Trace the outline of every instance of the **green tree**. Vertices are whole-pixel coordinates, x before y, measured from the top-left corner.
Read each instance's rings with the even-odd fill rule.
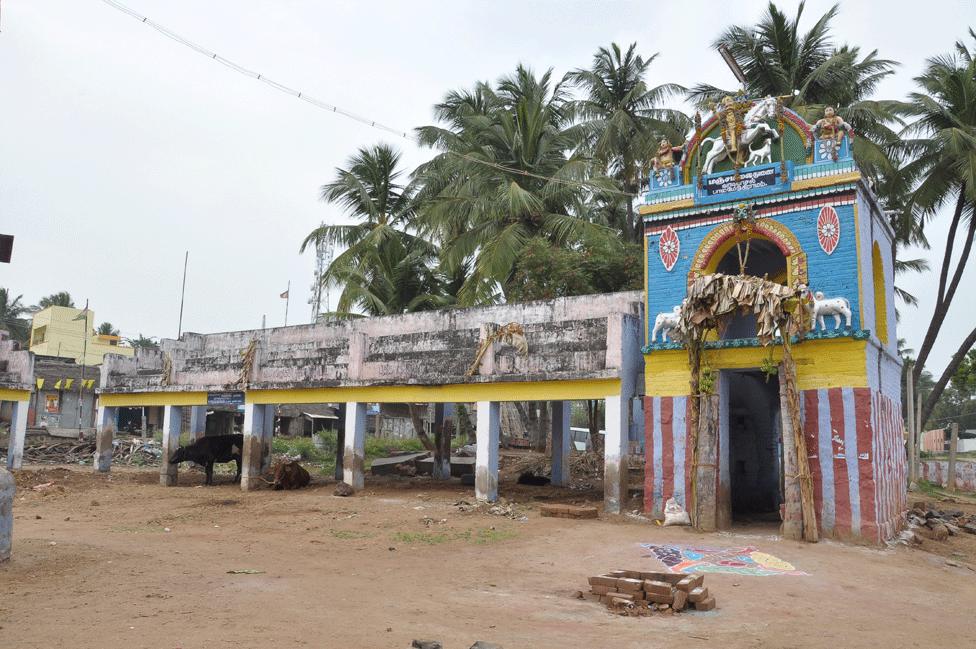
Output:
[[[347,317],[360,314],[371,316],[393,315],[426,310],[440,306],[443,302],[440,283],[431,267],[433,256],[424,248],[409,248],[409,238],[395,237],[386,240],[379,246],[364,251],[357,266],[334,269],[331,276],[344,287],[336,315]]]
[[[150,349],[159,350],[159,343],[152,337],[145,337],[140,332],[136,338],[127,338],[126,341],[131,347],[138,349]]]
[[[891,125],[898,123],[899,101],[871,99],[881,80],[894,73],[896,62],[878,57],[876,50],[862,57],[859,47],[845,45],[837,48],[832,41],[831,24],[838,13],[838,5],[831,7],[805,32],[800,25],[806,3],[800,2],[792,20],[771,1],[757,25],[735,25],[726,29],[713,44],[714,49],[727,48],[746,76],[746,92],[755,97],[795,95],[789,106],[811,123],[822,117],[824,106],[831,105],[851,125],[858,136],[853,152],[860,170],[877,182],[897,172],[889,150],[899,139]],[[692,89],[688,97],[702,107],[732,92],[701,83]]]
[[[98,335],[119,336],[119,330],[113,327],[113,325],[109,322],[103,322],[97,328],[96,332]]]
[[[434,159],[417,170],[416,181],[422,184],[419,230],[440,242],[442,271],[452,276],[465,264],[470,269],[457,295],[461,305],[481,304],[498,286],[507,299],[517,261],[529,241],[538,236],[557,246],[567,246],[604,231],[571,209],[578,203],[584,182],[599,190],[614,190],[609,179],[593,181],[590,161],[579,151],[583,129],[574,126],[565,85],[553,82],[551,70],[538,77],[521,65],[514,74],[503,77],[493,87],[481,82],[471,92],[452,92],[434,110],[440,124],[417,129],[420,142],[442,150]]]
[[[901,150],[907,161],[902,168],[902,182],[909,190],[902,218],[910,221],[906,227],[917,240],[924,240],[924,225],[937,216],[943,206],[952,205],[953,209],[940,268],[935,307],[919,349],[918,358],[913,370],[916,379],[921,376],[971,258],[976,228],[976,98],[976,52],[961,41],[956,43],[956,53],[929,59],[922,74],[915,79],[921,90],[911,94],[901,110],[914,119],[904,130]],[[976,327],[962,340],[922,406],[922,424],[930,417],[943,391],[976,341]],[[970,35],[976,40],[976,34],[970,29]]]
[[[643,281],[642,248],[639,244],[627,243],[611,238],[601,238],[575,248],[562,248],[554,246],[543,238],[535,238],[526,244],[516,264],[516,269],[510,284],[509,298],[516,302],[549,299],[579,295],[640,289]]]
[[[400,168],[400,154],[389,145],[381,144],[373,147],[361,148],[348,160],[347,168],[337,168],[334,180],[321,187],[321,200],[339,205],[356,223],[324,225],[312,231],[301,244],[301,250],[322,241],[346,248],[333,260],[322,280],[327,286],[345,284],[337,306],[338,312],[351,312],[353,306],[362,296],[349,281],[356,276],[369,277],[371,273],[370,265],[388,261],[400,254],[395,250],[382,250],[390,242],[409,250],[409,257],[434,254],[434,247],[408,231],[413,215],[413,189],[398,182],[404,173]]]
[[[59,306],[73,308],[75,307],[73,300],[66,290],[43,297],[38,303],[38,307],[43,309],[52,306]]]
[[[679,111],[662,107],[662,103],[674,95],[685,92],[682,86],[671,83],[648,87],[645,80],[649,66],[656,59],[657,53],[646,58],[636,53],[637,43],[632,43],[624,53],[618,43],[612,43],[610,48],[599,47],[589,69],[577,69],[567,75],[566,80],[582,91],[584,97],[571,103],[585,137],[584,150],[600,164],[602,173],[613,178],[622,193],[610,195],[624,207],[621,222],[612,224],[619,227],[627,241],[640,241],[643,233],[635,220],[632,197],[638,193],[661,138],[666,137],[673,142],[680,142],[691,126],[691,121]]]
[[[27,307],[21,301],[23,296],[19,295],[14,298],[7,288],[0,288],[0,329],[6,330],[13,340],[26,344],[28,340],[29,328],[29,321],[22,317],[29,312]]]

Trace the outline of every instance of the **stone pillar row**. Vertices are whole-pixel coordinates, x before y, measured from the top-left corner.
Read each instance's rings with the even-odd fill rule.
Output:
[[[7,454],[7,469],[12,470],[20,469],[22,465],[23,452],[25,440],[27,424],[29,404],[29,400],[12,402],[12,414],[10,433],[9,446]]]
[[[605,463],[605,511],[618,514],[627,496],[627,467],[629,415],[629,402],[618,395],[608,395],[605,399],[606,408]],[[480,401],[477,405],[477,434],[475,480],[475,495],[480,500],[494,502],[498,497],[498,477],[500,414],[500,402]],[[340,425],[335,476],[357,490],[364,488],[366,423],[367,403],[351,402],[340,406]],[[270,468],[274,405],[247,403],[245,407],[241,489],[248,490],[256,488],[260,482],[260,476]],[[570,430],[570,402],[552,401],[552,485],[567,486],[571,483],[569,459],[573,448]],[[177,485],[178,467],[166,461],[179,446],[183,406],[164,406],[163,461],[160,467],[160,482],[164,487]],[[100,406],[97,415],[95,471],[106,472],[111,468],[112,440],[116,424],[117,408]],[[205,432],[206,406],[192,406],[190,416],[191,438],[198,439]],[[8,463],[19,467],[23,444],[22,434],[18,447],[14,441]],[[23,426],[26,427],[26,401],[23,408]],[[21,421],[18,406],[15,412],[15,422]]]

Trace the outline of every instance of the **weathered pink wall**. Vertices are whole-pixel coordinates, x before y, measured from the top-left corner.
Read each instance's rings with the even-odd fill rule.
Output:
[[[922,460],[922,477],[928,481],[946,487],[948,483],[948,460]],[[976,492],[976,462],[961,460],[956,461],[956,487],[960,490]]]

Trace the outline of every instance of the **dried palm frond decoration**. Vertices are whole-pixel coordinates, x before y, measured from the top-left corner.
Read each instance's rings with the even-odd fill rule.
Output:
[[[245,390],[250,382],[253,370],[258,342],[256,338],[251,340],[247,348],[241,354],[242,363],[237,380],[234,385],[238,388]]]
[[[792,436],[795,455],[796,478],[800,487],[803,539],[813,542],[818,540],[812,483],[800,418],[799,396],[796,386],[796,369],[791,347],[794,338],[801,339],[807,332],[810,323],[808,290],[803,286],[785,286],[760,277],[714,273],[695,278],[682,305],[675,336],[687,345],[691,376],[690,383],[692,397],[697,400],[690,413],[689,430],[693,456],[690,507],[696,526],[710,527],[710,523],[702,521],[702,514],[712,503],[699,507],[699,468],[705,473],[703,484],[709,491],[706,497],[713,498],[716,454],[714,446],[714,423],[717,419],[717,409],[711,393],[714,381],[709,379],[712,370],[706,365],[702,370],[704,343],[710,332],[722,333],[732,316],[738,313],[753,313],[756,321],[756,335],[761,345],[768,346],[777,341],[783,346],[781,378],[784,398],[783,404]],[[740,252],[740,266],[744,268],[748,254]],[[707,433],[703,442],[702,430]]]
[[[503,326],[499,327],[485,337],[478,349],[474,360],[465,375],[471,377],[478,373],[482,358],[493,343],[498,342],[513,346],[518,354],[525,357],[528,353],[528,347],[523,326],[513,321]]]

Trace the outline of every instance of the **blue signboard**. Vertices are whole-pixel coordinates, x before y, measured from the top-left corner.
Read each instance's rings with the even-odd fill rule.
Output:
[[[705,175],[700,188],[696,186],[696,202],[705,204],[722,202],[788,191],[793,173],[793,161],[787,161],[787,178],[783,181],[781,165],[777,162],[740,169],[737,178],[735,170]]]

